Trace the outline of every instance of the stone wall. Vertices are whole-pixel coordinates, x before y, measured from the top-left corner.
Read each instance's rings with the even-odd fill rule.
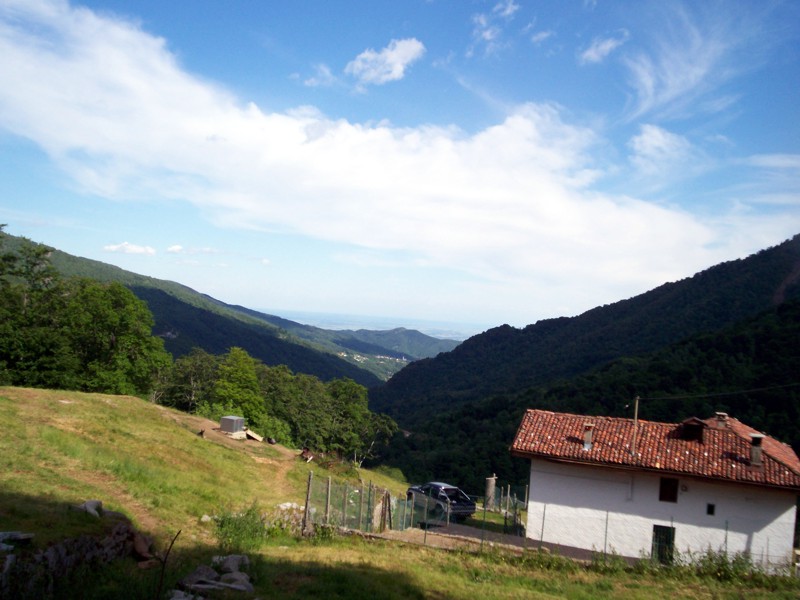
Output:
[[[108,535],[104,537],[95,537],[86,535],[61,541],[41,550],[31,553],[16,553],[6,555],[0,577],[0,598],[40,598],[52,595],[55,583],[71,575],[77,568],[103,565],[124,557],[129,557],[134,553],[133,545],[136,532],[128,521],[120,521],[115,524]]]

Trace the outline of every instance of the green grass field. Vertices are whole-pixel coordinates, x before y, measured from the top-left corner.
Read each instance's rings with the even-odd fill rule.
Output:
[[[302,504],[310,465],[318,478],[347,476],[356,484],[360,479],[402,494],[408,484],[396,478],[397,473],[324,468],[299,461],[295,450],[249,441],[235,441],[213,430],[214,423],[130,397],[0,387],[0,531],[34,532],[34,550],[57,540],[100,531],[99,521],[67,508],[91,498],[101,500],[106,508],[127,514],[139,529],[154,538],[162,552],[177,532],[181,531],[167,563],[165,589],[220,551],[220,535],[214,523],[200,522],[203,515],[235,514],[252,506],[267,512],[284,501]],[[678,569],[663,571],[622,569],[621,564],[587,566],[533,551],[515,553],[488,546],[485,551],[446,550],[389,540],[329,534],[305,539],[278,533],[252,547],[250,572],[260,598],[423,598],[440,599],[483,598],[583,599],[606,598],[642,599],[668,595],[673,598],[800,598],[800,587],[795,579],[736,576],[727,581]],[[99,570],[78,571],[71,581],[62,583],[56,598],[154,598],[160,570],[140,570],[131,558]],[[205,438],[196,434],[205,428]]]

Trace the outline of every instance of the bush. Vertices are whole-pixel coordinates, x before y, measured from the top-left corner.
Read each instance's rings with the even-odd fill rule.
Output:
[[[628,569],[628,562],[612,548],[608,553],[595,552],[592,553],[591,569],[596,572],[600,573],[609,574],[622,573]]]
[[[262,413],[256,419],[254,423],[250,424],[250,428],[266,438],[273,438],[279,443],[287,447],[294,447],[294,442],[292,438],[290,426],[284,421],[278,418]]]
[[[702,553],[689,555],[689,562],[699,576],[712,578],[722,581],[742,582],[748,579],[758,570],[753,563],[749,555],[745,553],[736,553],[730,556],[725,551],[708,549]]]
[[[255,502],[244,511],[236,513],[228,510],[215,517],[216,531],[216,537],[222,551],[226,553],[241,553],[259,549],[264,543],[267,538],[267,530],[264,518]]]

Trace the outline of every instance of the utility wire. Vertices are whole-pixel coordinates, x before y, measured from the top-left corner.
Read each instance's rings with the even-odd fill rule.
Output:
[[[782,385],[726,392],[712,393],[692,395],[676,396],[648,397],[639,397],[640,400],[660,401],[661,400],[677,400],[688,399],[707,398],[725,396],[744,394],[781,389],[800,386],[800,382]]]

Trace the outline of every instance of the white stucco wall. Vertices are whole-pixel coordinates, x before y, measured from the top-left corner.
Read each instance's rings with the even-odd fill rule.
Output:
[[[721,484],[700,479],[680,478],[677,503],[659,501],[660,475],[559,463],[532,459],[528,511],[527,536],[533,540],[589,550],[615,552],[623,556],[636,558],[651,555],[654,524],[675,528],[675,553],[701,552],[707,549],[726,550],[730,553],[749,552],[755,562],[768,564],[785,563],[791,559],[794,532],[796,495],[790,492],[736,484]],[[707,515],[707,504],[714,504],[714,515]]]

